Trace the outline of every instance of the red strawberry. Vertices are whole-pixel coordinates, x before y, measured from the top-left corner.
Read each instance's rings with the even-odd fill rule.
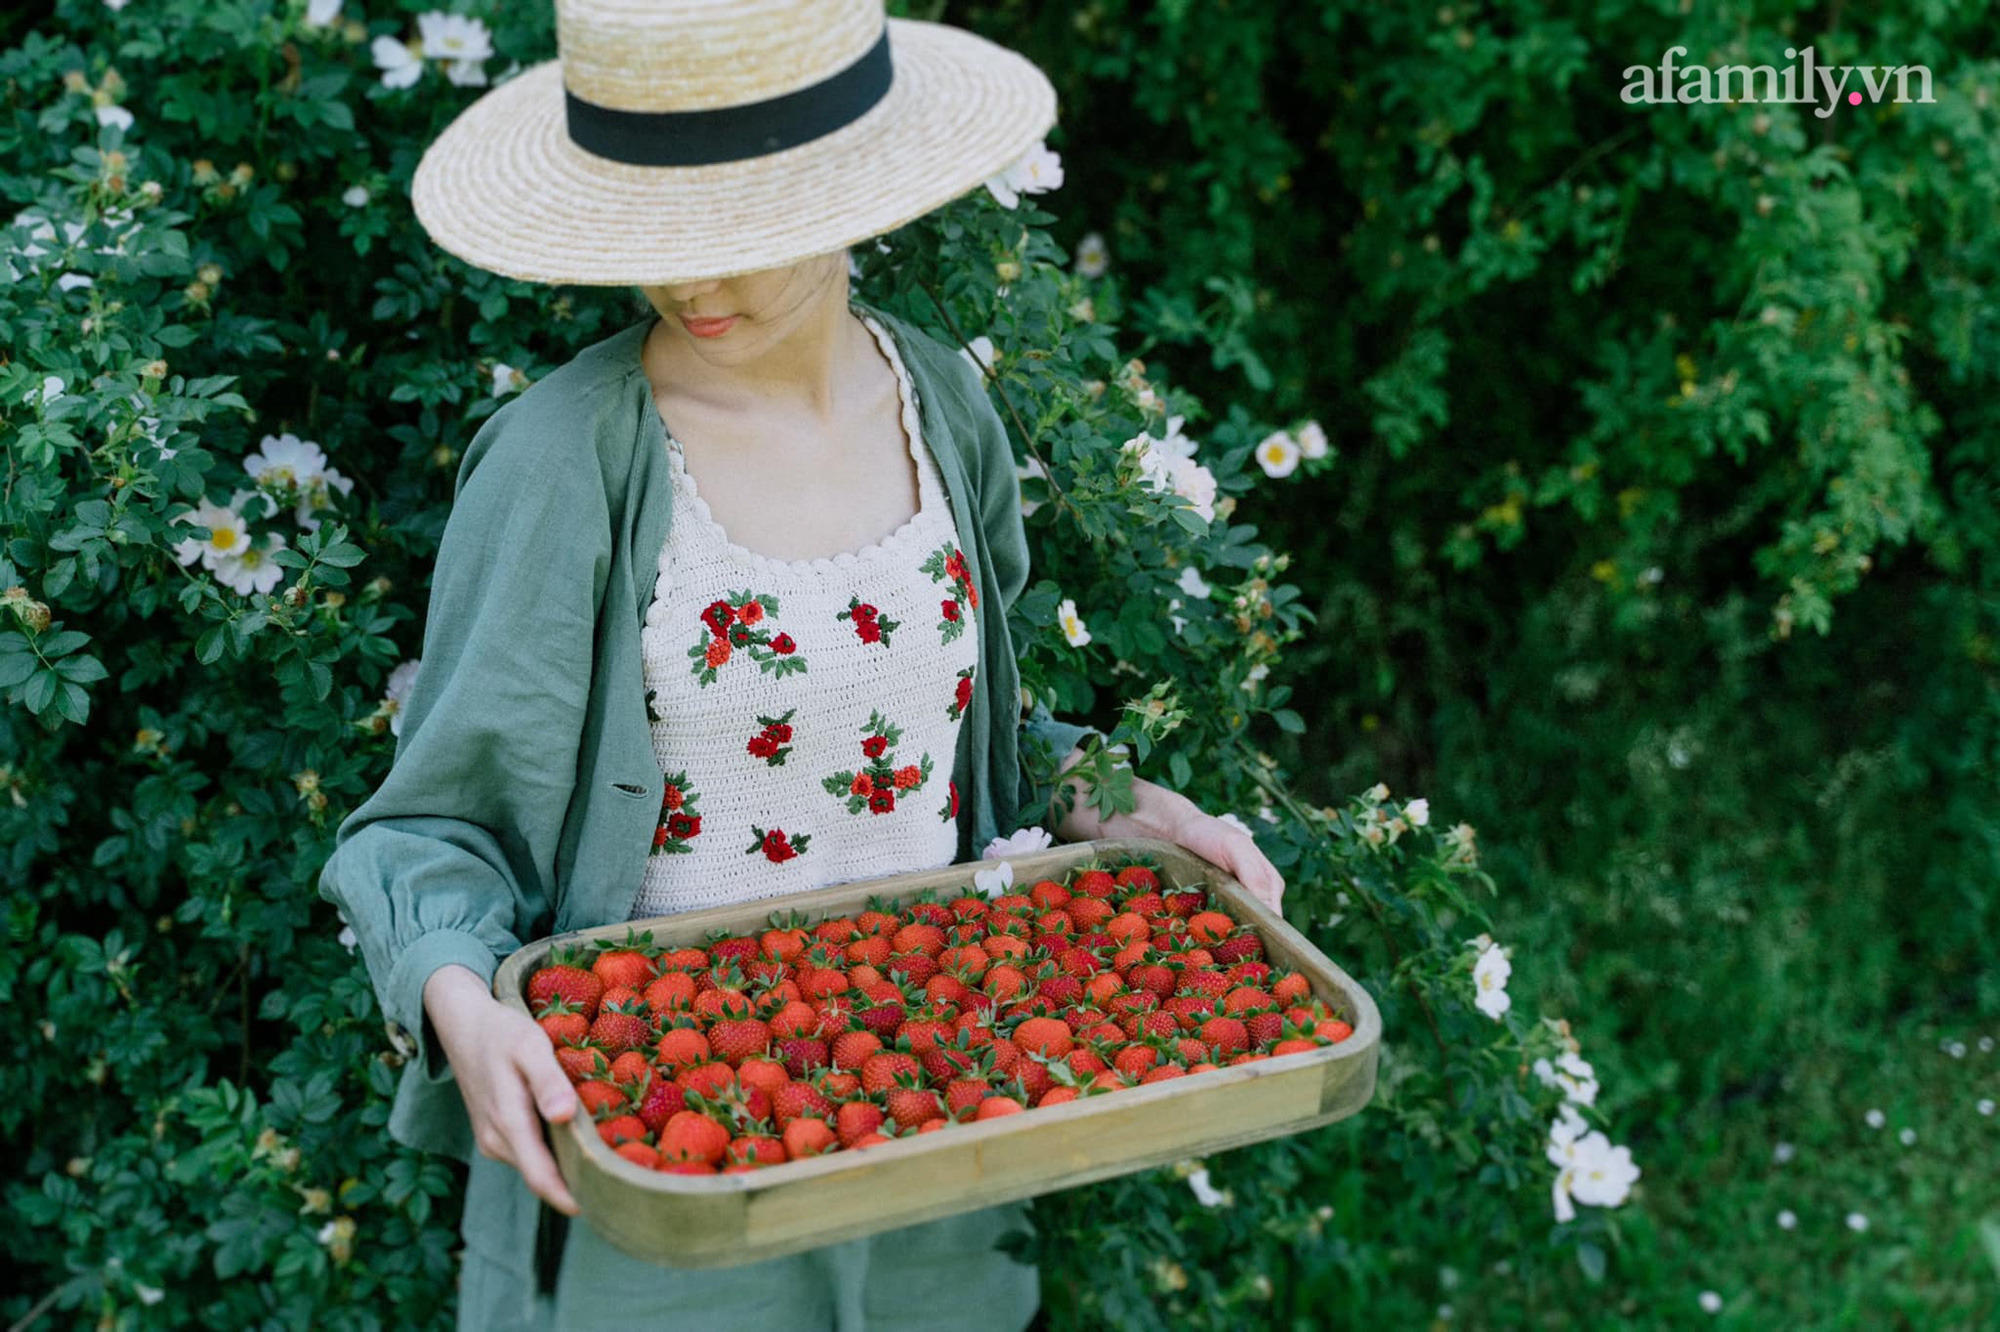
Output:
[[[685,1108],[685,1091],[679,1084],[664,1078],[657,1078],[651,1082],[640,1102],[637,1114],[650,1131],[657,1133],[671,1116]]]
[[[740,1064],[746,1059],[763,1054],[771,1042],[771,1032],[767,1023],[753,1017],[725,1019],[714,1024],[708,1033],[711,1051],[714,1056],[733,1065]]]
[[[604,984],[607,989],[625,987],[640,990],[655,976],[654,968],[644,953],[628,949],[614,949],[601,953],[592,964],[592,971]]]
[[[669,1117],[660,1133],[659,1147],[663,1158],[668,1161],[693,1161],[713,1166],[721,1161],[731,1139],[730,1131],[706,1116],[691,1110],[682,1110]]]
[[[827,1120],[816,1116],[804,1116],[793,1121],[784,1128],[782,1139],[788,1159],[797,1160],[821,1154],[837,1145],[839,1140]]]
[[[1206,995],[1196,994],[1180,994],[1168,999],[1163,1007],[1165,1011],[1173,1015],[1182,1029],[1192,1030],[1208,1019],[1214,1012],[1214,1000]]]
[[[1206,894],[1198,890],[1183,890],[1165,893],[1165,902],[1168,911],[1176,917],[1189,918],[1201,911],[1207,904]]]
[[[1143,893],[1153,891],[1159,888],[1159,880],[1154,871],[1149,868],[1138,865],[1131,865],[1121,869],[1114,880],[1119,888],[1136,890]]]
[[[1176,987],[1176,975],[1172,969],[1162,964],[1153,963],[1136,966],[1127,972],[1127,982],[1135,988],[1145,990],[1162,999],[1172,996]]]
[[[897,1084],[898,1075],[906,1073],[913,1077],[921,1076],[922,1067],[912,1055],[899,1051],[884,1050],[870,1055],[864,1059],[859,1068],[864,1088],[871,1093],[886,1092]]]
[[[944,1106],[935,1091],[907,1085],[899,1085],[888,1090],[886,1101],[889,1117],[904,1128],[912,1128],[940,1115]]]
[[[1113,876],[1102,870],[1086,870],[1076,877],[1071,886],[1073,893],[1100,899],[1113,897],[1119,885]]]
[[[940,971],[938,960],[922,952],[895,953],[887,960],[886,968],[889,974],[894,975],[901,972],[907,984],[921,986]]]
[[[829,1047],[825,1040],[808,1037],[781,1038],[779,1046],[787,1073],[794,1078],[802,1078],[812,1070],[826,1066],[829,1058]]]
[[[1210,950],[1217,963],[1228,966],[1259,957],[1263,954],[1261,940],[1252,932],[1246,930],[1212,945]]]
[[[847,1031],[838,1036],[832,1044],[833,1062],[842,1068],[858,1070],[865,1060],[881,1049],[882,1041],[872,1031]]]
[[[802,1115],[811,1114],[829,1115],[833,1113],[833,1102],[810,1083],[792,1080],[776,1090],[771,1097],[772,1112],[778,1127],[783,1128]]]
[[[556,1052],[557,1060],[566,1075],[574,1083],[607,1076],[609,1072],[609,1064],[603,1052],[595,1046],[580,1044],[559,1048]]]
[[[539,970],[530,978],[527,995],[531,1009],[538,1010],[552,999],[560,998],[573,1005],[588,1018],[594,1018],[605,986],[603,981],[590,971],[575,966],[557,965]]]
[[[709,953],[717,962],[732,961],[740,968],[747,968],[761,953],[761,945],[757,939],[741,936],[732,936],[712,941],[709,946]]]
[[[609,1081],[626,1085],[633,1085],[642,1091],[651,1074],[647,1052],[643,1050],[630,1050],[619,1055],[611,1062]]]
[[[706,1036],[696,1027],[688,1026],[670,1028],[662,1033],[655,1047],[656,1058],[671,1071],[705,1062],[711,1057],[712,1051]]]
[[[943,904],[929,901],[920,901],[908,904],[904,909],[904,915],[910,921],[930,924],[942,928],[953,924],[956,918],[951,909]]]
[[[1234,1017],[1223,1016],[1209,1018],[1199,1029],[1200,1038],[1219,1056],[1239,1053],[1250,1045],[1250,1035],[1246,1023]]]
[[[861,1139],[875,1134],[885,1120],[884,1110],[868,1101],[849,1101],[839,1106],[836,1115],[836,1128],[842,1145],[851,1148],[857,1145]]]
[[[598,1123],[598,1131],[606,1145],[616,1147],[627,1141],[642,1141],[651,1133],[647,1126],[637,1115],[623,1114]]]
[[[583,1013],[579,1006],[557,997],[540,1010],[537,1022],[557,1048],[585,1040],[590,1028],[591,1018]]]
[[[857,1016],[865,1028],[885,1040],[893,1039],[904,1022],[905,1012],[902,1003],[892,1002],[872,1006],[862,1010]]]
[[[916,922],[897,928],[892,938],[892,947],[896,953],[920,952],[933,958],[945,948],[948,940],[941,925],[927,922]]]
[[[705,950],[693,947],[671,949],[659,959],[658,968],[661,973],[679,971],[691,973],[708,969],[713,961]]]
[[[590,1030],[590,1039],[615,1054],[645,1046],[653,1039],[651,1027],[644,1012],[643,1004],[627,1004],[607,1008],[599,1013]]]
[[[1283,1020],[1282,1015],[1272,1010],[1245,1014],[1243,1021],[1252,1045],[1260,1048],[1269,1042],[1276,1040],[1282,1035]]]
[[[620,1112],[626,1108],[629,1098],[625,1090],[611,1083],[599,1080],[591,1080],[579,1084],[576,1089],[578,1100],[588,1114],[595,1118],[606,1111]]]
[[[734,1139],[725,1150],[725,1160],[732,1163],[760,1166],[779,1164],[786,1159],[785,1149],[778,1139],[766,1136],[745,1136]]]

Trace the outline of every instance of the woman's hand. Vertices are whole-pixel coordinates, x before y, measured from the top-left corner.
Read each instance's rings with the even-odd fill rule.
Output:
[[[534,1193],[563,1213],[575,1216],[579,1211],[545,1142],[537,1115],[557,1124],[568,1120],[578,1111],[577,1097],[555,1056],[547,1035],[535,1021],[494,998],[484,981],[470,969],[454,964],[441,967],[424,984],[424,1004],[462,1093],[481,1154],[514,1165]]]
[[[1056,833],[1063,840],[1071,841],[1113,837],[1143,837],[1171,841],[1225,869],[1253,895],[1272,910],[1281,913],[1284,878],[1256,844],[1252,836],[1233,824],[1204,812],[1186,797],[1136,776],[1132,782],[1135,804],[1133,812],[1114,814],[1107,820],[1085,804],[1079,785],[1072,783],[1071,792],[1076,798],[1070,813]],[[1073,750],[1064,763],[1065,770],[1082,759],[1081,750]]]

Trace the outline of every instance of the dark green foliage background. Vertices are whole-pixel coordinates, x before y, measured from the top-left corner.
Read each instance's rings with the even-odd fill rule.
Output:
[[[1541,1201],[1496,1208],[1479,1162],[1373,1118],[1208,1163],[1237,1204],[1203,1211],[1165,1174],[1058,1196],[1037,1205],[1051,1326],[1681,1326],[1715,1289],[1724,1326],[1983,1327],[2000,1315],[1999,1121],[1972,1108],[2000,1091],[2000,1058],[1976,1043],[2000,1029],[1999,589],[2000,73],[1992,5],[1174,3],[892,5],[973,28],[1032,56],[1059,86],[1064,188],[1039,198],[1064,245],[1100,231],[1113,259],[1101,298],[1151,369],[1212,406],[1186,430],[1204,441],[1232,403],[1270,422],[1317,416],[1340,452],[1333,472],[1258,484],[1252,517],[1319,621],[1276,670],[1307,729],[1259,736],[1317,803],[1381,781],[1477,828],[1521,1002],[1572,1021],[1605,1086],[1600,1102],[1646,1172],[1632,1202],[1583,1240],[1554,1234]],[[208,643],[239,685],[181,697],[186,615],[222,622],[220,600],[135,595],[84,735],[0,712],[0,863],[7,871],[5,1177],[12,1236],[0,1315],[50,1326],[417,1327],[448,1318],[459,1171],[394,1149],[381,1131],[392,1077],[367,981],[308,887],[340,813],[368,790],[390,744],[355,727],[418,638],[422,587],[457,453],[492,403],[466,364],[497,358],[539,374],[635,314],[619,293],[552,292],[475,273],[429,247],[407,213],[407,179],[423,144],[473,95],[427,72],[421,99],[384,94],[360,45],[293,46],[301,4],[73,1],[0,19],[0,180],[11,212],[56,194],[96,126],[61,76],[116,65],[193,251],[156,260],[169,296],[204,262],[229,269],[188,374],[238,378],[187,396],[258,414],[212,447],[230,462],[282,423],[366,458],[348,514],[372,513],[344,617],[306,615],[251,650],[241,620]],[[1809,41],[1825,63],[1928,65],[1934,106],[1625,106],[1622,70],[1683,44],[1686,63],[1772,63]],[[6,581],[45,582],[53,550],[9,393]],[[506,63],[554,51],[544,7],[477,4]],[[123,594],[84,548],[58,621]],[[7,300],[6,357],[40,342],[39,297]],[[198,157],[257,170],[229,201],[189,181]],[[336,1264],[314,1234],[333,1211],[359,1219],[354,1261]],[[1357,956],[1377,946],[1358,911],[1316,936]],[[421,6],[368,8],[368,30],[406,36]],[[329,807],[315,811],[290,779],[311,753]],[[333,1209],[301,1216],[304,1187],[329,1190]],[[337,202],[358,181],[378,196],[366,211]],[[1325,884],[1294,899],[1323,917]]]

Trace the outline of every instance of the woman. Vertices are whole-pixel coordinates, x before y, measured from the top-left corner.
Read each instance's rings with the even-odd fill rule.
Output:
[[[1037,1306],[1036,1272],[993,1245],[1029,1221],[1018,1203],[732,1269],[657,1269],[622,1255],[582,1224],[541,1133],[578,1110],[544,1033],[490,995],[497,960],[538,935],[977,858],[990,837],[1039,818],[1049,793],[1022,778],[1020,736],[1070,752],[1088,729],[1018,710],[1018,677],[1004,614],[1028,576],[1012,450],[970,362],[911,325],[849,296],[847,247],[974,188],[1034,144],[1053,118],[1047,81],[1012,53],[941,25],[883,20],[880,3],[668,3],[634,16],[606,0],[564,0],[559,58],[488,92],[430,147],[415,179],[415,207],[434,238],[472,263],[536,280],[639,285],[656,313],[589,347],[493,415],[468,446],[434,573],[422,658],[390,774],[343,824],[320,886],[349,916],[389,1020],[415,1043],[389,1121],[399,1141],[469,1159],[461,1328],[1024,1326]],[[1059,836],[1163,836],[1216,860],[1274,905],[1283,882],[1247,836],[1162,788],[1136,780],[1136,810],[1105,822],[1079,803]],[[855,770],[886,762],[895,778],[863,789]],[[911,1292],[946,1281],[950,1314]]]

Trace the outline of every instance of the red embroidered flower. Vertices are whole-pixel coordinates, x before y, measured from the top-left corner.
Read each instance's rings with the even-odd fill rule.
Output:
[[[968,604],[972,609],[977,610],[979,605],[979,597],[976,585],[968,577],[964,583],[964,591]]]
[[[871,813],[879,814],[893,811],[896,800],[894,789],[878,789],[871,794],[868,801],[868,807]]]
[[[922,779],[922,775],[917,765],[907,765],[896,770],[894,774],[894,782],[896,789],[901,790],[907,789],[919,783]]]
[[[969,581],[969,574],[966,562],[961,550],[954,548],[945,563],[946,572],[954,579],[961,582]]]
[[[685,797],[681,788],[669,782],[665,788],[663,802],[664,808],[670,811],[680,809],[684,803]]]
[[[729,660],[732,650],[731,646],[727,638],[717,637],[710,642],[705,652],[705,661],[710,668],[718,668]]]
[[[766,734],[775,742],[781,744],[789,742],[793,735],[793,728],[788,723],[774,723],[766,728]]]
[[[770,644],[773,651],[780,655],[788,655],[794,652],[796,647],[793,639],[788,634],[780,633]]]
[[[671,836],[684,839],[693,837],[701,832],[701,819],[699,815],[690,815],[678,812],[670,816],[667,825],[667,831]]]
[[[958,712],[962,713],[971,700],[973,689],[973,681],[971,675],[961,675],[956,682],[954,705]]]
[[[756,625],[764,616],[764,609],[761,603],[753,599],[734,609],[736,616],[744,625]]]
[[[747,745],[747,752],[753,756],[768,760],[775,755],[779,747],[774,737],[767,734],[761,734],[751,738]]]
[[[959,795],[954,781],[950,781],[948,785],[950,800],[950,817],[957,817],[959,810]]]
[[[781,829],[773,828],[765,834],[762,845],[764,853],[769,860],[776,864],[795,857],[797,853],[786,838]]]
[[[667,826],[663,823],[656,828],[653,845],[656,849],[664,846],[669,839],[669,831]]]
[[[862,742],[862,749],[865,756],[872,758],[878,758],[887,750],[889,743],[888,739],[885,735],[877,734],[869,737]]]
[[[866,603],[858,603],[851,606],[851,614],[856,621],[871,622],[877,619],[878,611],[873,605]]]
[[[715,600],[701,614],[700,618],[713,634],[719,637],[726,633],[735,616],[733,608],[725,600]]]
[[[856,632],[861,641],[865,643],[873,643],[881,641],[882,633],[878,622],[871,620],[864,621],[857,618],[856,623]]]
[[[870,795],[872,791],[872,781],[868,773],[864,772],[855,775],[849,787],[850,794],[860,796]]]
[[[960,611],[958,603],[955,599],[946,599],[941,602],[941,612],[944,619],[948,621],[957,621],[960,617]]]

